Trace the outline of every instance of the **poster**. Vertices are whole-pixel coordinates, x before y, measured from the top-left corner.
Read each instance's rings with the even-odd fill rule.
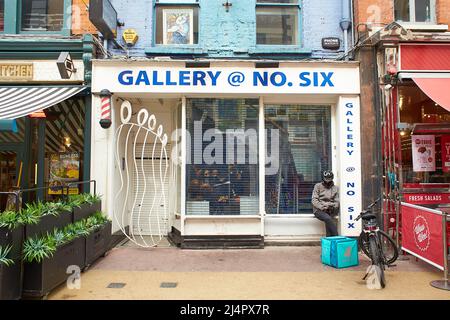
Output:
[[[193,44],[193,9],[185,8],[187,9],[163,9],[163,44]]]
[[[443,270],[444,260],[443,232],[442,223],[443,217],[441,212],[417,206],[402,203],[401,207],[402,221],[402,249],[411,254],[424,260],[438,268]]]
[[[69,152],[67,153],[56,153],[50,155],[50,169],[49,186],[50,184],[49,194],[62,194],[62,188],[58,188],[58,187],[66,185],[72,182],[79,182],[80,156],[79,152]],[[69,188],[69,194],[78,194],[78,186]]]
[[[435,135],[412,135],[412,146],[413,172],[432,172],[436,171],[435,146]]]
[[[442,164],[442,169],[444,173],[450,172],[450,135],[443,135],[441,138],[441,144]]]

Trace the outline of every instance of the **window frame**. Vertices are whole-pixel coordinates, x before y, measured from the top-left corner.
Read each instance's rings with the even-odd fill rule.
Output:
[[[258,0],[256,0],[255,13],[255,44],[258,48],[259,46],[268,48],[271,47],[275,48],[288,47],[303,47],[302,29],[303,24],[302,13],[302,0],[297,0],[297,3],[275,3],[277,2],[269,3],[258,3]],[[297,24],[298,24],[296,32],[297,32],[296,39],[297,44],[258,44],[257,41],[257,12],[256,12],[258,8],[297,8]]]
[[[438,23],[437,22],[436,1],[437,0],[430,0],[430,20],[429,22],[423,21],[416,21],[416,0],[408,0],[409,2],[409,17],[410,17],[409,21],[404,21],[398,20],[395,16],[395,2],[393,8],[395,21],[402,23],[411,24],[433,25]]]
[[[63,15],[64,16],[62,29],[59,31],[22,31],[22,0],[17,0],[19,5],[17,24],[18,22],[18,34],[45,34],[52,34],[59,35],[70,36],[71,32],[72,5],[72,0],[64,0],[63,6],[64,10]],[[71,26],[68,29],[67,26]]]
[[[152,7],[153,7],[152,20],[153,18],[152,25],[153,29],[152,36],[152,48],[172,48],[174,49],[179,48],[181,49],[186,48],[195,48],[200,46],[200,38],[201,32],[200,17],[201,13],[200,6],[200,0],[153,0]],[[157,6],[172,7],[184,7],[188,8],[197,9],[198,21],[198,36],[197,43],[189,44],[165,44],[156,42],[157,30]]]

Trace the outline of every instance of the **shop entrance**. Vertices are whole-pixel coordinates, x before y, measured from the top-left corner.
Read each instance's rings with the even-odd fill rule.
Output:
[[[311,204],[312,192],[315,184],[321,181],[321,172],[325,170],[332,170],[331,113],[331,106],[327,105],[265,105],[265,126],[267,131],[266,150],[266,157],[271,157],[269,162],[278,161],[278,170],[272,170],[276,167],[272,164],[269,169],[266,165],[265,188],[265,199],[266,217],[265,230],[266,236],[311,236],[323,234],[323,225],[312,215],[313,209]],[[278,150],[278,157],[274,153]],[[273,147],[278,144],[278,148]]]
[[[0,190],[5,191],[11,191],[21,183],[18,179],[20,170],[20,163],[18,155],[18,150],[16,149],[7,150],[0,147]],[[0,210],[5,210],[13,204],[9,203],[12,199],[5,195],[0,195]]]

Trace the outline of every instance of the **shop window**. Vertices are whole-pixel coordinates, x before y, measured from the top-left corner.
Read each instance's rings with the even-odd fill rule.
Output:
[[[400,128],[399,137],[401,144],[401,160],[404,189],[409,189],[422,188],[424,184],[447,184],[446,190],[450,185],[450,162],[443,159],[448,159],[450,136],[450,112],[440,106],[432,100],[415,85],[412,84],[399,87]]]
[[[177,1],[161,0],[156,2],[155,6],[156,18],[156,26],[155,43],[162,45],[191,45],[198,44],[198,18],[199,12],[198,1]]]
[[[263,45],[297,45],[299,42],[299,5],[299,1],[295,0],[257,0],[256,13],[256,43]]]
[[[0,32],[3,32],[4,30],[4,0],[0,0]]]
[[[315,184],[321,181],[321,172],[332,168],[331,158],[331,115],[330,106],[280,105],[265,105],[265,123],[267,132],[266,154],[272,158],[278,157],[278,170],[273,170],[273,165],[269,170],[266,165],[266,181],[265,185],[266,207],[266,214],[312,214],[311,196]],[[279,144],[279,148],[273,148],[275,143]]]
[[[188,99],[187,104],[187,119],[188,143],[187,147],[186,210],[186,215],[259,215],[258,118],[259,101],[255,99]]]
[[[394,0],[395,6],[394,10],[395,12],[395,17],[396,21],[406,22],[421,23],[430,23],[435,22],[435,0]]]
[[[81,181],[83,176],[83,159],[85,139],[84,138],[85,108],[83,99],[69,99],[59,104],[47,109],[46,127],[45,132],[45,184],[51,187],[47,195],[49,198],[56,197],[61,194],[61,190],[56,187],[61,185]],[[70,189],[70,193],[77,193],[82,192],[87,185],[81,185]]]
[[[65,0],[22,0],[21,5],[21,31],[46,32],[50,31],[55,32],[62,31],[64,26]]]

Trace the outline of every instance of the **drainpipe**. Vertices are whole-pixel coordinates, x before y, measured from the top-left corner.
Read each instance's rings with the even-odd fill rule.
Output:
[[[345,60],[348,61],[349,57],[347,56],[348,50],[348,33],[351,26],[350,0],[342,0],[342,18],[340,22],[340,26],[343,31],[344,47]]]

